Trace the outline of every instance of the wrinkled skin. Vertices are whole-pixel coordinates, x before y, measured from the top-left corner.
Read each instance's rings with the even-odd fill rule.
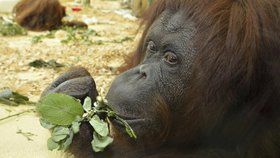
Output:
[[[165,142],[170,131],[170,125],[178,119],[174,113],[180,113],[183,101],[183,97],[187,91],[188,83],[191,73],[191,67],[196,54],[193,47],[192,38],[195,32],[195,28],[192,26],[192,22],[185,19],[181,12],[173,14],[167,11],[163,13],[162,17],[156,21],[151,27],[145,41],[147,49],[145,58],[140,65],[120,75],[113,83],[107,96],[108,101],[112,104],[117,112],[132,119],[130,123],[139,137],[137,143],[148,147],[150,142],[153,148],[154,146]],[[173,117],[168,119],[168,123],[165,119],[165,117]]]
[[[118,76],[112,85],[106,97],[117,113],[124,118],[125,118],[137,134],[137,141],[128,138],[126,134],[120,135],[127,141],[135,146],[136,145],[138,150],[148,148],[156,148],[167,141],[170,130],[170,124],[180,118],[173,117],[171,113],[180,113],[180,108],[183,102],[183,97],[187,88],[191,73],[191,68],[195,55],[195,53],[191,39],[195,32],[195,28],[193,27],[191,22],[186,20],[181,12],[172,14],[168,11],[163,14],[161,18],[156,21],[150,29],[146,41],[145,47],[147,47],[146,56],[142,63],[138,66]],[[88,73],[82,68],[75,68],[80,70],[71,70],[58,79],[47,89],[45,93],[65,93],[75,97],[81,99],[90,94],[92,99],[98,93],[89,88],[96,86],[92,82],[92,80]],[[113,126],[118,130],[124,129],[117,122],[113,122]],[[61,83],[62,79],[65,81]],[[179,38],[180,40],[175,40]]]
[[[195,72],[194,63],[199,55],[194,40],[198,31],[194,22],[187,18],[182,10],[175,11],[166,9],[153,23],[146,34],[142,47],[145,47],[144,57],[139,65],[123,73],[115,79],[106,97],[109,102],[117,113],[129,123],[136,133],[138,138],[135,140],[129,138],[117,121],[111,121],[111,133],[114,138],[114,143],[106,152],[99,154],[94,154],[90,148],[90,141],[92,138],[92,129],[87,124],[83,124],[83,130],[75,137],[70,149],[73,154],[78,157],[94,157],[128,158],[174,158],[172,157],[185,158],[224,157],[228,158],[245,157],[252,157],[268,155],[268,157],[276,158],[280,156],[279,141],[279,128],[275,128],[267,124],[265,119],[251,126],[246,124],[244,129],[249,129],[246,133],[238,132],[239,128],[244,127],[242,120],[244,116],[240,113],[233,111],[232,115],[225,116],[226,111],[222,104],[198,108],[188,107],[187,100],[189,93],[189,89],[192,85],[192,78]],[[83,68],[74,68],[64,74],[51,84],[43,94],[52,93],[64,93],[82,99],[89,95],[93,100],[97,95],[94,81],[88,72]],[[269,115],[271,119],[279,122],[279,108],[275,108],[274,114]],[[269,145],[270,149],[263,147],[267,150],[258,155],[259,144]],[[275,99],[270,103],[276,103],[280,101]],[[271,137],[275,139],[273,143]],[[246,138],[246,142],[242,140]]]

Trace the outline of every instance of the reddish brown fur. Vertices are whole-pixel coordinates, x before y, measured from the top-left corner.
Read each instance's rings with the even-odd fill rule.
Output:
[[[176,115],[183,117],[177,123],[170,127],[165,128],[170,137],[164,133],[162,137],[167,140],[163,147],[155,151],[153,156],[148,156],[148,158],[177,157],[199,157],[237,157],[260,158],[266,157],[275,158],[279,158],[280,130],[280,121],[279,117],[280,109],[280,27],[280,4],[279,0],[158,0],[151,8],[144,19],[145,29],[136,52],[128,63],[129,69],[141,63],[145,55],[146,49],[144,44],[146,35],[150,26],[159,16],[165,9],[170,8],[177,10],[181,9],[185,11],[185,15],[194,22],[198,31],[194,39],[195,47],[198,53],[198,55],[193,67],[193,74],[186,98],[185,109],[182,113]],[[234,147],[228,150],[218,149],[222,146],[214,146],[221,141],[216,139],[221,139]],[[166,119],[167,126],[169,126],[169,113],[164,109],[158,109]],[[202,141],[210,141],[209,148],[205,148],[195,147]],[[184,151],[195,149],[190,153],[178,152],[171,147],[180,148]],[[125,156],[129,158],[137,156],[136,151],[133,151],[132,156]],[[126,153],[122,151],[118,150],[115,152]],[[108,153],[114,153],[114,151],[108,151]]]
[[[62,18],[66,15],[65,12],[65,7],[62,6],[58,0],[21,0],[14,8],[15,18],[16,22],[23,27],[29,30],[36,31],[42,31],[51,30],[56,28],[62,25]]]
[[[146,54],[145,37],[151,25],[165,9],[170,8],[174,10],[185,10],[185,16],[194,23],[198,33],[193,38],[197,55],[193,68],[192,80],[189,84],[184,101],[185,108],[176,114],[179,118],[176,123],[170,122],[172,115],[164,102],[159,98],[158,103],[163,105],[157,111],[163,115],[163,119],[167,124],[161,138],[164,143],[151,153],[139,152],[140,155],[134,150],[129,153],[124,150],[115,150],[111,148],[106,154],[116,153],[115,157],[167,158],[176,157],[180,158],[193,157],[227,157],[261,158],[265,157],[274,158],[280,158],[280,117],[280,53],[280,0],[158,0],[151,8],[144,19],[145,29],[136,52],[128,64],[130,68],[140,64]],[[78,148],[70,147],[75,149],[76,156],[84,157],[89,156],[92,150],[83,146],[89,146],[91,132],[82,131],[78,143]],[[110,157],[97,154],[96,157]],[[118,137],[115,137],[115,142],[118,142]],[[121,145],[116,149],[122,149]]]
[[[185,109],[177,115],[182,117],[173,125],[170,121],[170,112],[165,108],[164,103],[158,102],[164,106],[158,109],[166,123],[166,129],[161,138],[165,143],[149,155],[133,150],[131,155],[120,147],[116,150],[112,149],[105,154],[119,153],[121,156],[116,155],[112,157],[143,157],[147,158],[196,157],[232,157],[261,158],[266,157],[279,158],[280,154],[279,148],[280,140],[280,120],[279,116],[280,110],[280,26],[280,0],[158,0],[150,9],[144,18],[145,30],[134,55],[128,63],[129,69],[141,63],[145,55],[146,50],[144,41],[149,28],[165,9],[170,8],[174,10],[184,10],[187,18],[194,22],[197,32],[194,38],[195,47],[198,55],[193,66],[193,74],[190,86],[185,97]],[[75,155],[79,157],[85,150],[79,149]],[[96,154],[96,157],[106,157],[102,155]],[[198,146],[204,142],[207,146]],[[118,136],[114,140],[118,143]]]
[[[225,119],[223,129],[219,130],[233,139],[239,138],[255,124],[260,118],[265,119],[278,120],[279,124],[280,86],[280,7],[280,0],[158,0],[150,9],[144,18],[145,29],[137,49],[134,55],[129,61],[129,68],[136,66],[142,61],[146,51],[144,40],[150,26],[166,8],[171,8],[175,10],[183,9],[187,17],[195,22],[198,32],[195,38],[196,47],[199,55],[195,61],[191,87],[188,92],[186,107],[186,114],[192,114],[194,119],[190,120],[183,120],[180,122],[190,125],[187,129],[179,127],[174,127],[174,130],[179,131],[177,139],[172,136],[174,140],[181,140],[183,142],[189,142],[193,141],[203,133],[208,133],[223,119]],[[258,135],[251,139],[259,139],[259,141],[254,140],[249,155],[258,153],[261,144],[256,144],[266,140],[265,132],[271,132],[268,130],[260,134],[250,133]],[[233,109],[239,109],[240,117],[233,120],[223,118],[224,114],[228,114]],[[235,124],[237,129],[231,130],[226,127]],[[197,112],[205,107],[213,107],[202,112]],[[278,132],[271,133],[276,138],[280,129],[276,128]],[[269,150],[269,146],[263,146],[264,150]],[[191,129],[197,129],[201,132],[193,132]],[[273,151],[270,153],[265,153],[273,157]],[[181,136],[186,134],[185,141]],[[195,118],[203,118],[196,121]],[[247,141],[251,141],[249,137]]]

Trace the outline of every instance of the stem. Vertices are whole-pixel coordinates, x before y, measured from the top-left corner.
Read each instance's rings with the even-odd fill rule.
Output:
[[[128,123],[123,119],[117,115],[115,115],[115,119],[120,121],[123,125],[125,128],[128,135],[132,138],[136,139],[137,137],[135,133]]]
[[[104,110],[98,110],[95,112],[100,113],[108,113],[108,111]]]
[[[0,119],[0,121],[2,121],[8,119],[12,117],[18,116],[22,114],[30,112],[34,112],[35,109],[30,109],[28,110],[22,111],[22,112],[11,115],[8,116]]]

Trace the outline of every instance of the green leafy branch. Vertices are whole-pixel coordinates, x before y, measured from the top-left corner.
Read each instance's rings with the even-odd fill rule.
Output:
[[[36,103],[29,101],[29,98],[23,95],[13,91],[9,88],[6,88],[1,91],[0,92],[0,103],[13,106],[17,106],[21,104],[28,105],[33,105]]]
[[[38,111],[42,117],[40,120],[40,122],[43,127],[52,131],[51,138],[48,139],[48,149],[51,150],[57,149],[60,150],[65,150],[69,147],[72,142],[74,135],[79,132],[79,129],[82,122],[89,122],[92,127],[94,131],[93,133],[92,148],[95,152],[100,152],[102,151],[113,142],[113,138],[110,135],[109,130],[109,126],[108,119],[115,119],[122,123],[128,135],[132,138],[137,139],[136,134],[126,121],[117,115],[113,110],[106,100],[101,98],[102,97],[97,97],[97,101],[93,104],[90,98],[88,97],[85,99],[83,105],[81,105],[80,101],[72,97],[67,95],[54,93],[46,96],[38,103]]]
[[[23,135],[25,137],[27,137],[25,138],[29,141],[33,141],[34,140],[30,137],[36,136],[36,135],[30,132],[24,132],[20,129],[17,129],[19,130],[15,133]]]
[[[0,17],[0,35],[5,36],[10,36],[23,35],[27,35],[27,31],[23,28],[21,27],[13,21],[9,19],[10,20],[3,19],[5,18]]]
[[[59,41],[63,44],[84,44],[89,45],[93,44],[93,41],[91,40],[91,36],[99,36],[99,34],[95,31],[91,29],[76,27],[62,26],[64,27],[60,27],[60,29],[50,31],[48,34],[44,35],[33,36],[31,40],[32,43],[35,44],[42,42],[44,38],[55,38],[55,35],[57,31],[61,30],[65,31],[66,35],[65,39],[61,39],[63,40]]]

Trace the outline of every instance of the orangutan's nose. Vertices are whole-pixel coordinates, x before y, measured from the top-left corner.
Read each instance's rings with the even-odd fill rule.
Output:
[[[139,73],[140,75],[139,79],[143,79],[141,78],[146,79],[147,77],[147,75],[145,67],[146,67],[145,64],[143,64],[139,66]]]

